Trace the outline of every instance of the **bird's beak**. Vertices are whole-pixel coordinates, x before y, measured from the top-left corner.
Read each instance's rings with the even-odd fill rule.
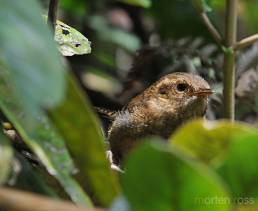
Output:
[[[194,92],[193,95],[196,96],[203,97],[207,97],[213,94],[215,94],[213,93],[215,92],[210,89],[201,89],[199,90]]]

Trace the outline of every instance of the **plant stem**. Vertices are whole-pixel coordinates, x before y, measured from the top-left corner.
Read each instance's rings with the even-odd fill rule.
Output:
[[[50,198],[41,196],[39,195],[26,192],[7,188],[0,188],[0,210],[4,210],[21,211],[27,210],[28,211],[37,210],[37,208],[42,211],[54,211],[58,210],[67,211],[104,211],[103,209],[93,208],[86,208],[78,206],[75,205],[67,201],[54,200]]]
[[[204,8],[202,6],[198,0],[193,0],[191,1],[193,6],[197,12],[197,13],[207,28],[211,35],[220,46],[222,43],[222,38],[220,34],[213,24],[212,23],[209,18],[205,12]]]
[[[203,22],[206,26],[210,33],[218,44],[221,45],[222,39],[221,35],[219,33],[212,23],[211,22],[207,15],[204,13],[199,13],[200,16]]]
[[[55,27],[56,23],[57,12],[59,0],[50,0],[48,14],[48,24],[50,25],[53,30],[54,31],[55,31]]]
[[[233,48],[236,42],[237,26],[237,10],[238,0],[226,0],[226,17],[225,28],[226,26],[225,33],[225,45],[226,49],[224,51],[224,76],[223,83],[224,87],[223,91],[224,105],[224,117],[234,122],[235,106],[234,92],[235,84],[235,68],[236,70],[235,61],[235,52]]]
[[[258,42],[258,34],[256,34],[251,36],[250,36],[241,40],[235,44],[234,48],[235,50],[239,50],[255,43],[256,42]]]

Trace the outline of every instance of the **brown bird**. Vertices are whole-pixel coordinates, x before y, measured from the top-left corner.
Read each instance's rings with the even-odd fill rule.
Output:
[[[191,119],[204,116],[207,106],[208,96],[213,93],[208,83],[202,78],[200,76],[186,73],[178,73],[180,72],[166,75],[130,101],[121,112],[117,112],[110,128],[108,138],[113,156],[113,160],[115,164],[121,164],[125,156],[130,151],[140,142],[139,140],[144,137],[153,135],[160,136],[167,139],[175,129],[183,123]]]

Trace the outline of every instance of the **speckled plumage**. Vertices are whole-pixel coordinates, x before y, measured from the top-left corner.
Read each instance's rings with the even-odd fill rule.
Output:
[[[203,116],[205,113],[207,105],[207,98],[212,93],[209,84],[199,76],[186,73],[172,73],[163,77],[129,102],[121,112],[118,112],[111,126],[108,139],[110,143],[111,150],[113,154],[114,163],[119,164],[127,153],[139,143],[139,139],[147,136],[154,135],[160,136],[166,138],[179,126],[187,120]]]

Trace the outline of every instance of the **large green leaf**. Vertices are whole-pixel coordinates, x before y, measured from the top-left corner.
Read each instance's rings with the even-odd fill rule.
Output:
[[[12,150],[7,141],[5,136],[4,136],[1,131],[0,136],[0,185],[4,183],[8,178],[9,173],[11,168],[12,152]]]
[[[256,203],[253,201],[249,199],[250,200],[248,204],[248,202],[240,205],[234,210],[236,211],[257,211],[258,209],[258,203]]]
[[[239,124],[233,124],[229,122],[212,122],[199,120],[197,121],[191,122],[185,125],[177,131],[175,133],[171,138],[171,142],[172,146],[177,148],[196,158],[201,159],[203,162],[208,163],[213,165],[217,165],[222,162],[227,153],[228,149],[233,138],[245,132],[251,132],[252,130],[245,125]]]
[[[219,122],[195,121],[196,122],[189,123],[177,131],[171,139],[172,147],[183,151],[190,156],[205,162],[214,168],[225,181],[232,192],[232,197],[231,202],[237,205],[241,204],[250,205],[256,201],[258,197],[258,170],[257,166],[258,160],[257,154],[258,144],[258,131],[255,129],[246,125],[238,124],[233,124],[225,121]]]
[[[224,211],[229,210],[231,205],[228,203],[220,203],[212,202],[212,200],[230,198],[223,184],[218,177],[205,166],[192,162],[184,157],[184,155],[175,150],[170,150],[165,144],[164,146],[152,143],[148,143],[138,149],[131,154],[126,165],[125,173],[122,178],[122,182],[125,194],[128,199],[133,210],[149,211],[154,210],[171,211],[175,210],[180,211],[190,210],[195,211],[208,211],[215,210]]]
[[[25,0],[21,1],[11,0],[0,0],[0,62],[4,63],[6,67],[10,70],[9,75],[10,79],[10,86],[16,86],[18,93],[23,99],[22,104],[30,111],[37,110],[39,106],[47,107],[52,107],[59,103],[63,96],[64,90],[64,71],[59,54],[50,32],[41,17],[41,11],[37,2],[33,0]]]
[[[4,68],[0,68],[0,106],[1,110],[12,123],[24,141],[29,147],[39,158],[45,166],[50,174],[56,177],[74,202],[88,206],[92,206],[90,201],[77,182],[73,179],[71,175],[74,170],[74,167],[70,156],[62,139],[44,113],[38,111],[37,115],[33,115],[21,105],[21,99],[12,86],[8,77],[8,72]]]
[[[89,103],[74,80],[72,76],[69,76],[68,81],[68,87],[65,100],[59,107],[50,112],[51,117],[56,126],[65,139],[68,148],[71,153],[78,168],[80,181],[85,189],[92,191],[97,201],[102,205],[106,206],[110,204],[119,191],[119,187],[115,175],[111,172],[110,165],[106,157],[103,137],[100,130],[100,125],[90,107]]]
[[[257,153],[258,147],[258,133],[254,134],[246,134],[239,137],[235,137],[232,141],[230,148],[228,150],[227,155],[223,164],[217,170],[218,172],[223,178],[227,183],[231,190],[234,200],[239,200],[238,203],[242,204],[242,201],[247,201],[246,204],[248,204],[248,201],[253,201],[251,202],[257,201],[258,197],[258,167],[257,169],[258,159]]]
[[[42,106],[46,108],[51,107],[59,103],[63,96],[64,90],[64,69],[62,63],[52,36],[42,18],[40,8],[36,1],[32,0],[17,1],[13,0],[8,1],[0,0],[0,60],[1,64],[0,83],[0,105],[1,109],[7,118],[12,122],[24,141],[39,158],[46,167],[49,173],[57,178],[73,201],[87,206],[91,206],[90,200],[77,183],[71,176],[74,167],[62,139],[57,133],[45,115],[40,111]]]

